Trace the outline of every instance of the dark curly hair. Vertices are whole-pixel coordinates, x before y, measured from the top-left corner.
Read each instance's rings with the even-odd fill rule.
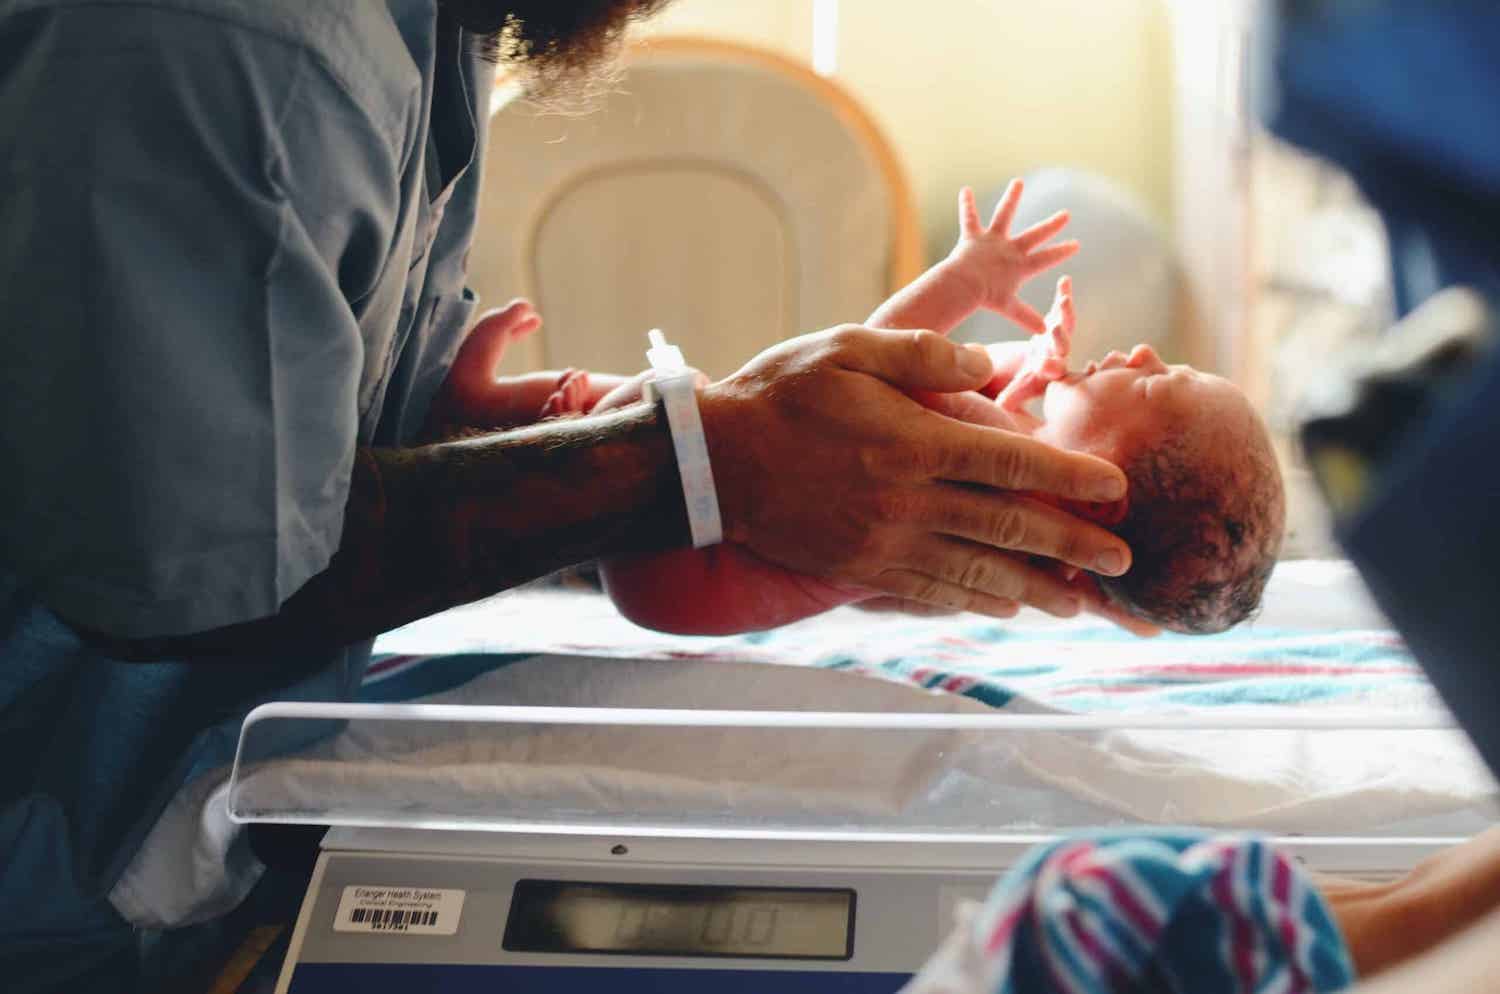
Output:
[[[1123,577],[1099,577],[1100,585],[1111,599],[1133,614],[1169,630],[1192,634],[1210,634],[1224,631],[1254,616],[1280,550],[1285,516],[1282,480],[1270,444],[1262,439],[1234,453],[1216,452],[1181,432],[1122,466],[1129,482],[1128,506],[1123,521],[1113,529],[1132,547],[1133,566]]]
[[[607,75],[629,23],[652,15],[670,0],[440,0],[444,13],[480,40],[481,49],[488,57],[524,71],[533,96],[546,97],[594,83],[601,74]]]

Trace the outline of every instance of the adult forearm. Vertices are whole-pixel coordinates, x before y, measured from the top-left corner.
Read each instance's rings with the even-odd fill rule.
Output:
[[[870,327],[892,329],[926,329],[946,335],[971,315],[978,308],[984,289],[949,258],[929,269],[914,281],[898,291],[875,311],[865,323]]]
[[[1359,975],[1366,978],[1400,964],[1443,943],[1500,907],[1500,829],[1490,829],[1465,843],[1430,857],[1400,879],[1382,884],[1331,879],[1319,880],[1319,887],[1348,944]]]
[[[248,658],[283,647],[343,646],[455,605],[469,602],[586,560],[661,550],[685,543],[688,536],[681,489],[669,434],[652,407],[639,405],[616,412],[413,449],[368,449],[357,453],[340,548],[327,569],[304,585],[273,617],[189,636],[131,643],[117,649],[128,658],[151,659],[230,655]]]

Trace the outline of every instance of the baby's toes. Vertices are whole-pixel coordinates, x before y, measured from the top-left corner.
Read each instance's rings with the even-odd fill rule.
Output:
[[[585,370],[568,369],[559,377],[556,387],[543,406],[542,418],[547,418],[581,414],[586,412],[589,384],[589,377]]]
[[[570,413],[581,413],[585,410],[590,386],[590,378],[588,372],[584,370],[568,370],[561,379],[558,388]]]
[[[542,324],[541,316],[533,311],[516,321],[510,330],[510,336],[513,341],[523,339],[538,330]]]

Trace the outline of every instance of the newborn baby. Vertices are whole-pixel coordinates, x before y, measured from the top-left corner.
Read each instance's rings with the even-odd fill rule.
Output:
[[[949,256],[879,308],[866,324],[886,328],[927,328],[946,334],[980,307],[998,311],[1034,333],[1032,340],[990,346],[996,374],[985,395],[917,398],[945,413],[1028,434],[1050,444],[1093,454],[1121,465],[1131,484],[1127,501],[1108,506],[1067,505],[1066,509],[1115,530],[1132,548],[1135,563],[1122,576],[1086,575],[1059,570],[1056,586],[1031,597],[1056,614],[1069,615],[1086,606],[1142,634],[1159,627],[1191,633],[1222,632],[1254,612],[1279,548],[1284,515],[1280,477],[1265,429],[1244,395],[1228,381],[1181,366],[1169,367],[1146,345],[1126,356],[1115,352],[1075,373],[1068,368],[1075,317],[1069,282],[1060,282],[1056,304],[1045,320],[1015,296],[1023,282],[1074,254],[1076,243],[1047,244],[1068,222],[1064,212],[1014,237],[1008,231],[1023,189],[1018,180],[1008,188],[988,226],[981,222],[970,190],[961,194],[959,242]],[[724,634],[773,628],[875,595],[868,591],[775,567],[741,547],[728,543],[705,550],[683,550],[602,564],[608,592],[624,616],[645,627],[686,634]],[[517,423],[543,416],[604,410],[639,400],[640,377],[617,385],[606,397],[601,384],[571,372],[540,374],[511,395],[506,415]],[[531,330],[534,311],[511,314],[516,329]]]
[[[1184,633],[1214,633],[1236,625],[1254,613],[1279,550],[1284,520],[1284,501],[1279,472],[1265,427],[1243,393],[1228,381],[1182,366],[1167,366],[1149,346],[1139,346],[1128,356],[1115,352],[1072,373],[1067,364],[1075,321],[1070,282],[1064,278],[1044,332],[1028,342],[990,346],[997,373],[987,392],[997,398],[990,423],[1019,431],[1056,446],[1097,455],[1121,466],[1130,482],[1127,500],[1110,506],[1062,502],[1067,510],[1113,529],[1131,546],[1135,562],[1123,576],[1095,578],[1109,603],[1131,618]],[[870,595],[866,592],[784,572],[727,545],[704,551],[683,551],[605,564],[604,574],[610,595],[625,616],[644,626],[690,634],[715,634],[776,627]],[[1084,604],[1091,580],[1079,584]],[[1105,615],[1115,615],[1106,604],[1094,603]]]

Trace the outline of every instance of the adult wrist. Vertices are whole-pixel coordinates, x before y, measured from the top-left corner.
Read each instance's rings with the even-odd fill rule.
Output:
[[[748,474],[749,460],[743,446],[737,444],[740,401],[725,383],[710,383],[697,391],[699,411],[710,459],[715,473],[724,540],[745,544],[748,539],[750,494],[753,486]]]
[[[669,429],[683,494],[684,507],[694,548],[701,549],[722,543],[724,537],[719,500],[697,395],[701,374],[687,366],[680,349],[668,343],[660,329],[653,329],[648,336],[652,347],[646,352],[654,374],[643,386],[647,396],[655,399]]]

